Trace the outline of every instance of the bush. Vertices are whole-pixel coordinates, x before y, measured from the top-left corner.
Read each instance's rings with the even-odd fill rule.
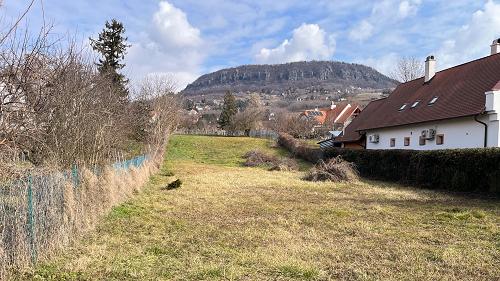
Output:
[[[293,155],[297,157],[308,161],[312,163],[316,163],[322,159],[322,153],[321,149],[317,148],[312,148],[306,144],[296,139],[292,136],[288,134],[281,133],[278,138],[278,144],[283,147],[290,151]]]
[[[304,178],[304,180],[313,181],[322,181],[345,182],[350,182],[359,180],[359,175],[354,164],[343,160],[342,157],[338,156],[327,161],[320,160],[318,164],[313,167]]]
[[[407,150],[357,150],[337,148],[333,148],[323,151],[319,149],[309,147],[289,135],[279,134],[278,143],[298,157],[313,163],[317,163],[321,160],[334,158],[340,156],[345,160],[355,164],[361,176],[372,179],[396,182],[432,189],[441,189],[461,192],[488,193],[500,197],[500,148],[457,149],[425,151]]]
[[[440,189],[464,192],[488,193],[500,195],[500,149],[496,148],[464,149],[437,150],[429,151],[397,150],[351,150],[338,148],[325,151],[323,156],[325,159],[340,156],[347,160],[356,164],[362,176],[373,179],[395,181],[431,189]]]
[[[176,189],[181,187],[182,183],[182,181],[178,179],[174,181],[170,183],[169,183],[165,189],[167,190],[171,190]]]
[[[293,159],[287,158],[283,158],[277,163],[272,166],[269,170],[272,171],[294,171],[299,170],[299,167],[297,161]]]

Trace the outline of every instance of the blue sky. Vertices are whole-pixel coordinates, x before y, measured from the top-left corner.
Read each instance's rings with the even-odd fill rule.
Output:
[[[455,0],[451,1],[425,0],[388,0],[372,1],[350,0],[319,0],[315,1],[293,0],[236,0],[173,0],[165,1],[143,0],[104,0],[100,1],[80,0],[47,0],[37,3],[28,16],[30,29],[34,31],[43,19],[54,24],[54,33],[77,35],[86,44],[88,36],[96,36],[107,19],[116,18],[125,24],[131,48],[127,56],[126,74],[136,81],[146,75],[153,73],[167,74],[177,80],[181,88],[202,74],[222,68],[255,63],[278,63],[303,60],[334,60],[367,64],[386,74],[390,72],[398,58],[402,56],[413,56],[423,60],[429,54],[435,54],[441,69],[488,55],[491,42],[500,36],[500,0]],[[5,20],[16,17],[30,1],[24,0],[4,0],[0,12]]]

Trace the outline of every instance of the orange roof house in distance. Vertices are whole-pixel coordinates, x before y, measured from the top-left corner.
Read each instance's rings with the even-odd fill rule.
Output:
[[[302,117],[311,119],[317,122],[320,127],[325,125],[330,126],[332,130],[342,130],[346,126],[347,126],[352,119],[359,114],[361,110],[357,105],[345,104],[335,104],[333,101],[329,108],[323,108],[319,109],[307,110],[301,113]]]

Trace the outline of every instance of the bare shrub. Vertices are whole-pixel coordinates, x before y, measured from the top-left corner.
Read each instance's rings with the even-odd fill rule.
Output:
[[[326,162],[321,160],[310,170],[304,178],[304,180],[311,181],[321,181],[344,182],[349,182],[356,181],[360,178],[357,170],[354,164],[343,160],[341,157],[337,157],[331,159]]]
[[[44,25],[34,37],[27,29],[21,29],[17,24],[5,34],[0,34],[0,258],[0,280],[5,280],[6,269],[31,266],[34,262],[48,258],[83,232],[94,227],[99,218],[117,204],[124,201],[140,189],[154,171],[160,166],[168,137],[177,125],[177,100],[171,80],[160,77],[149,77],[138,87],[136,100],[123,100],[123,89],[118,88],[109,75],[99,73],[88,50],[68,39],[51,37],[51,27]],[[136,168],[123,169],[110,167],[113,162],[123,160],[130,141],[138,141],[143,148],[140,153],[150,154],[147,162]],[[136,136],[134,130],[142,133]]]
[[[0,264],[0,280],[6,277],[7,270],[13,268],[23,268],[32,265],[32,259],[44,260],[49,258],[84,232],[93,228],[102,216],[110,211],[112,207],[129,198],[142,187],[156,170],[153,162],[147,162],[143,165],[133,168],[129,171],[106,168],[99,173],[83,167],[78,174],[77,186],[71,175],[47,170],[42,172],[38,169],[32,171],[29,183],[23,180],[12,183],[7,187],[0,184],[0,256],[3,260]],[[27,203],[31,191],[32,204],[32,213]]]
[[[281,158],[279,162],[274,164],[269,170],[272,171],[294,171],[299,170],[299,166],[296,160],[295,159],[285,158]]]
[[[313,127],[318,124],[313,120],[306,118],[302,118],[296,113],[287,113],[283,112],[277,114],[274,121],[272,122],[271,127],[273,130],[279,133],[285,133],[297,138],[303,138],[314,137]]]
[[[243,156],[246,160],[243,165],[247,167],[270,166],[269,170],[274,171],[290,171],[299,169],[297,162],[293,159],[287,158],[281,158],[267,154],[257,150],[253,150],[248,152]]]
[[[153,75],[145,78],[134,91],[137,102],[142,104],[142,109],[138,110],[138,116],[149,116],[149,118],[136,118],[131,122],[134,127],[142,133],[145,140],[150,146],[150,153],[153,158],[162,158],[170,133],[176,129],[180,121],[178,113],[178,108],[180,108],[180,103],[179,98],[175,95],[176,85],[169,77],[158,75]]]
[[[291,152],[294,156],[308,161],[312,163],[316,163],[322,158],[323,154],[322,150],[318,148],[313,148],[299,140],[288,134],[284,133],[280,133],[278,139],[278,144],[286,149]]]
[[[253,167],[267,165],[273,165],[280,161],[277,157],[266,154],[258,150],[253,150],[248,152],[243,156],[246,160],[243,165],[249,167]]]

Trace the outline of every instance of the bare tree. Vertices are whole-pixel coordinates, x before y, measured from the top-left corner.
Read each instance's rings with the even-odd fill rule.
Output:
[[[248,133],[251,130],[256,129],[262,126],[262,121],[264,113],[261,104],[260,98],[257,94],[253,94],[246,102],[247,104],[244,110],[236,114],[233,119],[229,127],[229,130],[234,131],[244,131]]]
[[[414,57],[403,57],[398,60],[397,64],[391,74],[390,73],[391,78],[404,83],[405,82],[411,81],[421,77],[424,75],[423,63]]]
[[[175,94],[176,84],[168,77],[160,75],[152,75],[144,78],[135,90],[135,95],[137,98],[136,104],[141,104],[141,109],[135,111],[138,117],[134,117],[135,121],[131,122],[135,128],[143,132],[144,137],[151,146],[151,154],[155,157],[162,157],[170,133],[175,130],[179,123],[178,111],[180,107],[179,99]],[[147,118],[142,118],[147,115]]]
[[[317,122],[303,116],[293,113],[282,112],[277,114],[275,119],[271,125],[271,129],[277,132],[282,133],[286,133],[291,135],[296,138],[302,138],[313,137],[314,133],[313,129],[317,124]]]
[[[31,0],[28,5],[24,10],[22,14],[18,17],[8,30],[3,34],[0,34],[0,45],[15,31],[20,23],[25,17],[31,9],[35,2],[35,0]],[[3,2],[4,1],[0,0],[0,7],[2,7],[3,3]]]

